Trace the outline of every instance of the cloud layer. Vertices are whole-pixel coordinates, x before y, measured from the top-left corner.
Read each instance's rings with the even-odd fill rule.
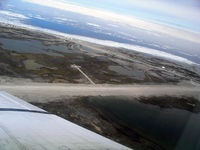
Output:
[[[191,41],[198,43],[200,43],[199,38],[200,40],[200,34],[189,31],[188,31],[173,27],[163,24],[154,23],[149,21],[147,21],[129,16],[118,14],[110,11],[100,10],[98,9],[85,7],[73,4],[67,3],[63,1],[59,0],[44,0],[40,1],[36,0],[24,0],[24,1],[40,5],[54,8],[77,13],[102,19],[106,20],[128,24],[135,27],[145,30],[147,30],[155,32],[167,34],[167,35]]]
[[[0,10],[0,15],[5,15],[10,17],[23,19],[27,19],[29,18],[21,14],[15,13],[8,11]]]

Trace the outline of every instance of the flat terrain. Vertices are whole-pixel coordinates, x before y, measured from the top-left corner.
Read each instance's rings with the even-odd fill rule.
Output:
[[[78,70],[71,67],[74,64],[80,66],[83,72],[89,76],[95,83],[100,84],[159,84],[163,83],[168,84],[176,84],[183,81],[192,81],[198,83],[200,82],[200,70],[198,66],[171,61],[157,57],[121,48],[115,48],[96,44],[60,36],[49,34],[8,25],[0,25],[0,75],[5,76],[30,79],[36,82],[61,83],[78,83],[85,84],[89,82]]]
[[[200,124],[200,118],[199,114],[200,110],[200,70],[199,66],[172,61],[141,53],[120,48],[115,48],[50,34],[9,25],[1,24],[0,27],[0,89],[14,95],[48,111],[64,118],[100,134],[137,150],[199,150]],[[96,84],[92,86],[85,77],[76,69],[70,66],[74,65],[81,66],[81,70]],[[183,142],[187,140],[187,145]]]

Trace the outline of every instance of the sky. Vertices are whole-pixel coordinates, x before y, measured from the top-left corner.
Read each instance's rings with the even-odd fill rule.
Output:
[[[77,6],[84,6],[84,7],[103,11],[101,10],[107,11],[125,16],[136,17],[140,19],[144,19],[149,21],[153,21],[157,22],[175,26],[177,27],[195,31],[200,33],[200,18],[200,5],[200,1],[198,0],[54,0],[54,2],[62,2],[70,4],[74,4]],[[39,1],[37,0],[26,0],[29,1]]]
[[[126,24],[145,30],[152,32],[156,32],[169,35],[178,38],[180,38],[199,43],[200,27],[200,19],[196,19],[200,17],[200,6],[198,0],[141,0],[143,1],[137,0],[84,0],[41,0],[23,0],[23,1],[40,5],[44,6],[51,7],[58,9],[72,12],[97,18]]]

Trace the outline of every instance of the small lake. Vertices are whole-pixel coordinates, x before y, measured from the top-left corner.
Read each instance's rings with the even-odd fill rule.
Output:
[[[54,45],[48,46],[44,45],[41,41],[37,40],[16,40],[12,39],[0,38],[0,43],[3,45],[1,46],[3,49],[15,51],[19,53],[25,53],[40,54],[44,54],[54,56],[64,56],[61,54],[56,52],[71,53],[72,53],[72,51],[68,49],[68,47],[64,45]]]

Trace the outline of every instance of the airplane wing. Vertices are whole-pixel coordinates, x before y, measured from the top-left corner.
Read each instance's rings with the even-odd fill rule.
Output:
[[[106,138],[88,130],[70,122],[55,115],[49,113],[24,101],[5,92],[0,92],[0,150],[129,150],[131,149],[124,146]]]

